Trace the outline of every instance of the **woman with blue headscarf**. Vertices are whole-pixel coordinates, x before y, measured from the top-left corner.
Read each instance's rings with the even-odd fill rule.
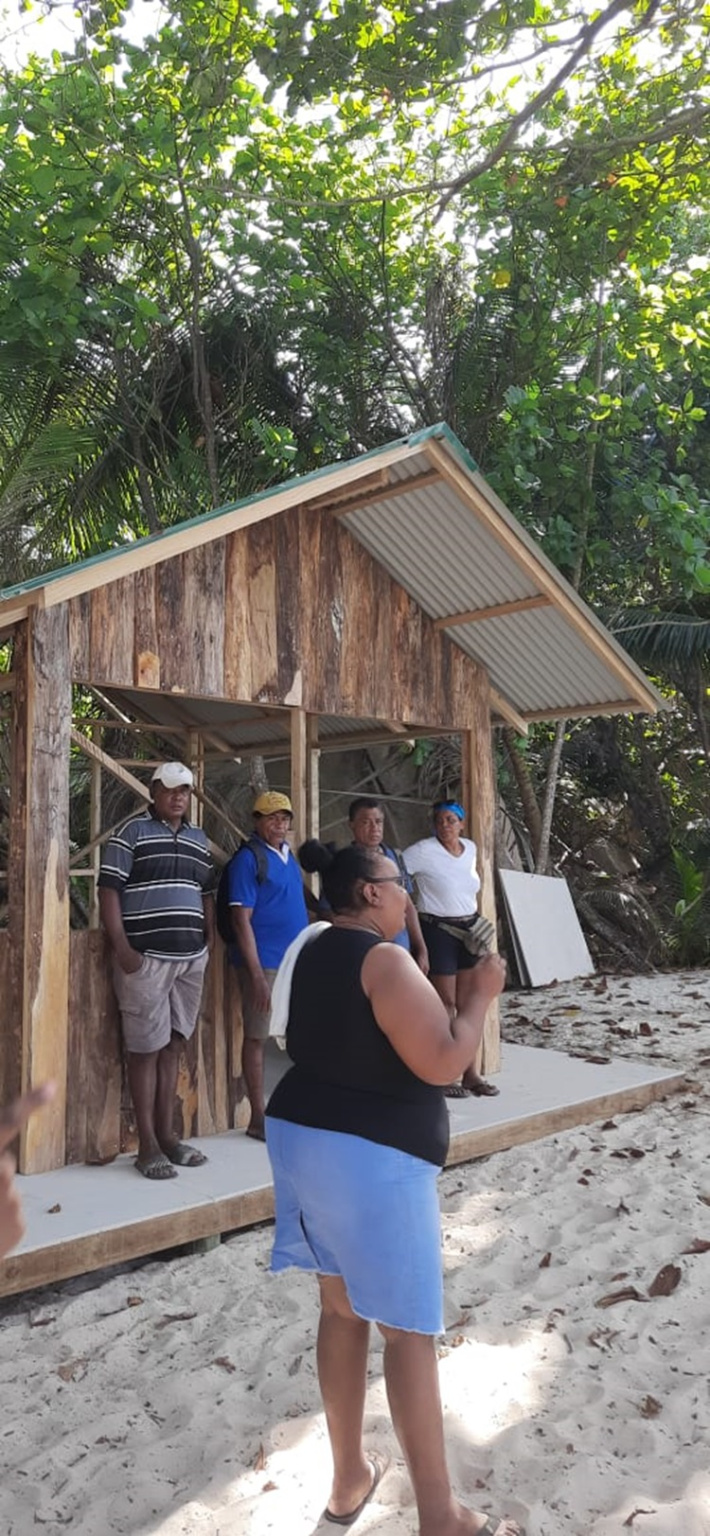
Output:
[[[429,978],[453,1020],[460,1005],[461,977],[478,963],[481,954],[490,950],[491,928],[478,913],[479,877],[477,871],[477,848],[472,840],[462,836],[465,814],[463,806],[455,799],[437,801],[433,808],[434,834],[407,847],[402,854],[405,867],[416,883],[416,903],[429,956]],[[500,1090],[479,1075],[472,1062],[463,1074],[462,1083],[451,1083],[444,1091],[450,1097],[496,1095]]]

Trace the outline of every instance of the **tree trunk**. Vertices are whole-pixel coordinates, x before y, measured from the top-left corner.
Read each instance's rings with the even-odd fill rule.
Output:
[[[516,736],[511,726],[502,728],[502,737],[518,790],[525,822],[536,858],[542,835],[542,818],[528,765],[518,746]]]
[[[545,875],[548,871],[552,823],[561,756],[566,733],[566,721],[559,721],[556,727],[554,742],[547,769],[539,841],[536,847],[535,873]]]

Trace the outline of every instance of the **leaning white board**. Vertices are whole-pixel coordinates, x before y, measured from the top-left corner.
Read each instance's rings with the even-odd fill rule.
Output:
[[[516,948],[522,957],[530,986],[538,986],[592,974],[594,966],[565,880],[503,869],[498,871]]]

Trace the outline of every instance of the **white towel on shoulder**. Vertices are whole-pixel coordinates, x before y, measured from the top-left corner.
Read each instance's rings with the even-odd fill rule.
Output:
[[[300,932],[287,949],[279,966],[273,985],[271,1000],[271,1015],[269,1033],[270,1037],[275,1038],[280,1049],[285,1050],[286,1046],[285,1039],[289,1013],[291,988],[294,966],[304,946],[332,925],[323,920],[311,924]]]

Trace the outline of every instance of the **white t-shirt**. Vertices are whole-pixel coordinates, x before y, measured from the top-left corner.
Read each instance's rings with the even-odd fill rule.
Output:
[[[404,850],[402,856],[407,871],[417,882],[416,905],[420,911],[442,917],[472,916],[477,910],[477,894],[481,886],[476,867],[476,843],[466,838],[459,839],[465,851],[459,856],[449,853],[434,835],[414,843]]]

